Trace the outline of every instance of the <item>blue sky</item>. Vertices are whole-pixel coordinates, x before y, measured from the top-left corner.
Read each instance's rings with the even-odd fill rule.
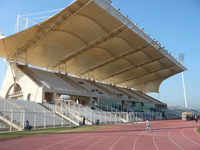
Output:
[[[189,69],[184,73],[185,77],[188,104],[190,108],[200,108],[200,68],[199,70],[200,60],[199,56],[200,54],[200,50],[199,46],[200,42],[200,1],[198,0],[112,0],[115,7],[120,9],[125,15],[129,15],[132,21],[139,24],[139,26],[145,29],[145,32],[149,34],[160,42],[171,52],[173,56],[177,58],[179,53],[185,53],[185,60],[184,65]],[[53,0],[16,0],[18,1],[10,0],[0,0],[0,30],[7,36],[13,34],[14,29],[16,22],[17,14],[25,14],[49,10],[55,9],[67,7],[66,6],[73,1],[71,0],[61,0],[57,1]],[[183,91],[182,87],[181,74],[178,74],[164,81],[161,85],[160,90],[160,94],[159,99],[169,105],[180,106],[184,105]],[[3,59],[0,59],[0,87],[2,82],[4,69]],[[155,97],[158,98],[158,94],[150,94]]]

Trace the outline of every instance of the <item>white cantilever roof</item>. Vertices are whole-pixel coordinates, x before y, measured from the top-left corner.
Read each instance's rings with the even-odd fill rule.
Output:
[[[79,76],[88,77],[92,77],[100,81],[110,82],[111,81],[118,85],[128,86],[145,92],[158,92],[161,82],[173,75],[185,70],[187,69],[183,66],[162,47],[158,43],[152,39],[127,18],[114,8],[105,0],[77,0],[54,16],[30,28],[0,40],[0,57],[4,57],[9,60],[13,60],[54,70],[58,70]]]

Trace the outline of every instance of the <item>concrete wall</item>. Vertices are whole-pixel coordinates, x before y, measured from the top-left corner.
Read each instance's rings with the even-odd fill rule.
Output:
[[[25,101],[30,93],[31,97],[30,95],[30,101],[32,101],[36,102],[41,103],[43,99],[43,87],[38,86],[34,81],[25,74],[13,64],[11,64],[8,68],[3,82],[1,90],[0,95],[2,98],[6,98],[9,90],[14,84],[18,84],[21,88],[23,92],[23,98]]]

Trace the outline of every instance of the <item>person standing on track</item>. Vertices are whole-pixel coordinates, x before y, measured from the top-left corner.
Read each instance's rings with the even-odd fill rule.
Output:
[[[196,114],[195,114],[194,118],[196,122],[198,122],[198,118]]]
[[[147,118],[146,123],[146,130],[150,131],[151,127],[150,129],[150,122]]]

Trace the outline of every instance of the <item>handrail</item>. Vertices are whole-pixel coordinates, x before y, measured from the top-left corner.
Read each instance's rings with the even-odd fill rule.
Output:
[[[56,99],[56,105],[59,103],[65,106],[67,106],[67,109],[71,111],[73,115],[74,114],[78,114],[77,115],[78,118],[75,117],[76,119],[80,121],[81,120],[81,116],[80,113],[75,110],[71,109],[74,107],[72,106],[70,106],[70,105],[63,102],[62,99]],[[86,123],[86,124],[90,125],[93,123],[91,121],[86,118],[85,117],[86,121],[85,119]],[[72,102],[72,100],[69,101]]]
[[[0,100],[1,100],[5,102],[10,105],[11,105],[16,108],[20,110],[22,113],[21,119],[20,122],[20,129],[21,127],[23,131],[24,128],[25,116],[25,110],[24,110],[22,106],[21,108],[21,106],[11,102],[10,101],[6,99],[0,98]]]
[[[6,99],[0,98],[0,100],[2,100],[11,105],[21,110],[23,110],[23,108],[21,106],[11,102],[10,101]]]
[[[82,105],[75,102],[71,100],[70,99],[70,103],[74,104],[74,105],[87,110],[88,111],[92,112],[92,110]]]

